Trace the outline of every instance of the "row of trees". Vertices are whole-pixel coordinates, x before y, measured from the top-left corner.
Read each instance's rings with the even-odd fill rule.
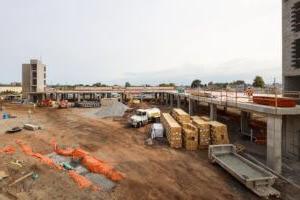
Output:
[[[212,81],[207,84],[202,84],[201,80],[197,79],[191,83],[191,88],[195,88],[204,87],[213,86],[217,88],[226,88],[227,86],[234,87],[238,86],[243,85],[243,86],[248,85],[244,80],[239,80],[228,83],[229,82],[221,83],[213,83]],[[253,81],[252,86],[255,87],[263,88],[265,87],[265,83],[262,77],[257,75]]]
[[[226,88],[227,86],[232,87],[241,86],[239,85],[243,85],[245,86],[250,84],[246,84],[244,80],[239,80],[231,82],[219,83],[210,82],[206,84],[202,84],[202,81],[198,79],[194,80],[193,80],[191,84],[191,88],[208,87],[222,88]],[[73,88],[77,86],[84,86],[103,87],[108,86],[108,85],[98,82],[90,85],[79,84],[73,85],[61,85],[57,84],[56,86],[53,87],[62,88]],[[260,76],[256,76],[252,84],[253,87],[257,87],[264,88],[265,84],[265,83],[262,77]],[[161,87],[173,87],[177,86],[173,83],[162,83],[158,85]],[[130,87],[132,86],[129,82],[125,82],[125,87]],[[147,86],[151,86],[149,85],[144,85]]]

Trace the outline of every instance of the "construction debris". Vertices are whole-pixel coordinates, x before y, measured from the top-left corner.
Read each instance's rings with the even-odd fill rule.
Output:
[[[101,188],[101,190],[105,191],[109,191],[113,189],[116,185],[117,184],[112,181],[111,181],[104,176],[100,174],[93,173],[89,173],[84,176],[85,177],[89,180],[95,185]]]
[[[15,152],[15,147],[11,146],[12,145],[8,145],[3,148],[0,148],[0,153],[14,154]]]
[[[31,172],[27,174],[14,181],[13,183],[9,184],[9,188],[10,187],[20,182],[33,175],[34,173],[35,172]]]
[[[181,148],[182,146],[182,129],[181,127],[172,116],[168,113],[162,113],[161,118],[161,122],[164,126],[166,130],[166,133],[168,141],[170,145],[170,147],[175,148]]]
[[[0,171],[0,181],[3,179],[7,178],[9,175],[4,171]]]
[[[145,144],[149,146],[152,146],[153,144],[153,139],[151,138],[149,138],[145,140]]]
[[[18,166],[20,168],[24,167],[23,166],[23,163],[25,162],[18,160],[14,161],[11,161],[10,164]]]
[[[83,108],[95,108],[100,107],[100,102],[98,101],[84,101],[82,102],[77,102],[75,105],[75,106]]]
[[[5,132],[8,133],[10,134],[22,131],[22,128],[18,127],[14,127],[10,129]]]
[[[24,127],[23,128],[27,130],[35,131],[41,129],[41,127],[36,125],[30,124],[24,124]]]

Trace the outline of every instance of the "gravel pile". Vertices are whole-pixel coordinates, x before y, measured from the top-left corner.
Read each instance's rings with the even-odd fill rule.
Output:
[[[95,116],[102,118],[109,117],[122,117],[127,109],[128,109],[128,107],[122,103],[117,101],[113,101],[111,105],[103,106],[99,107],[101,108],[95,112]]]
[[[86,178],[90,180],[93,184],[100,186],[101,190],[104,191],[111,191],[116,185],[117,184],[112,181],[108,179],[104,176],[100,174],[90,173],[89,173],[85,175]]]

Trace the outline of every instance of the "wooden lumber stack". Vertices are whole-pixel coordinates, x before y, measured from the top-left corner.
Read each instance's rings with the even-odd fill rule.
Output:
[[[181,127],[172,116],[168,113],[162,113],[161,118],[161,122],[163,125],[166,131],[166,135],[171,148],[181,148],[182,146],[182,129]]]
[[[212,144],[214,145],[223,144],[229,144],[228,132],[227,131],[227,126],[219,122],[215,121],[210,121],[209,124],[210,124]]]
[[[207,149],[211,142],[210,126],[209,122],[203,120],[199,117],[194,117],[193,120],[193,124],[197,127],[199,136],[199,149]]]
[[[191,119],[192,121],[197,120],[202,118],[199,116],[191,116]]]
[[[191,122],[190,115],[186,113],[186,112],[181,109],[173,109],[172,111],[172,115],[177,122],[182,125],[182,124],[189,123]]]
[[[211,121],[209,117],[207,116],[201,116],[200,118],[205,121]]]
[[[182,125],[183,129],[183,146],[188,150],[197,150],[198,148],[198,137],[199,139],[198,131],[197,127],[190,123],[186,123]]]

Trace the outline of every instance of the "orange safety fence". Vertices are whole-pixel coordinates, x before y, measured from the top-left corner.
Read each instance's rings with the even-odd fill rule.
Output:
[[[74,170],[70,170],[68,173],[69,175],[74,181],[75,182],[78,184],[79,188],[87,188],[91,186],[92,186],[92,182],[85,177],[80,175],[81,174],[76,173]]]
[[[38,159],[43,163],[49,165],[47,166],[53,167],[57,169],[62,170],[63,168],[55,163],[55,162],[48,157],[43,155],[39,153],[35,153],[33,152],[31,147],[30,146],[25,144],[21,141],[20,140],[16,140],[16,143],[19,145],[23,152],[24,153],[27,155],[34,157]]]
[[[119,181],[123,179],[124,179],[124,177],[121,173],[117,171],[107,164],[100,160],[92,156],[88,155],[87,155],[83,158],[82,162],[89,170],[95,173],[102,174],[106,176],[108,178],[114,181]]]
[[[58,165],[51,159],[50,158],[39,153],[34,153],[29,145],[24,144],[21,140],[16,140],[16,142],[20,147],[24,154],[31,156],[38,159],[43,163],[48,165],[51,167],[57,168],[57,169],[61,170],[64,168],[59,165]],[[80,188],[86,188],[91,187],[91,189],[95,191],[99,191],[100,189],[100,187],[98,186],[94,186],[91,181],[86,178],[87,177],[82,176],[73,170],[72,170],[68,172],[68,174]],[[55,149],[55,151],[60,153],[63,155],[73,155],[73,153],[74,151],[76,155],[81,156],[82,156],[84,151],[78,151],[80,150],[75,151],[75,150],[68,148],[70,149],[64,150],[62,148],[60,152],[58,149]],[[11,148],[6,148],[9,149],[13,149]],[[56,143],[55,146],[56,148]]]
[[[14,154],[16,150],[14,149],[16,148],[10,145],[8,145],[3,148],[0,148],[0,153]]]
[[[54,151],[58,154],[66,156],[72,156],[73,158],[77,158],[82,159],[82,164],[88,169],[92,172],[105,175],[108,178],[114,181],[119,181],[123,179],[124,179],[124,175],[119,172],[112,167],[108,164],[92,156],[87,152],[79,148],[74,149],[68,148],[64,150],[59,148],[54,140],[52,140],[51,143],[54,148]]]

